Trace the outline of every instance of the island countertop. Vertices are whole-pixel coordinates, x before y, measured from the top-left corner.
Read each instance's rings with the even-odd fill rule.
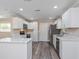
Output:
[[[6,38],[0,38],[0,43],[27,43],[31,41],[33,39],[29,38],[13,38],[10,37]]]
[[[20,37],[16,38],[12,38],[8,37],[6,38],[4,38],[0,39],[0,59],[32,59],[32,39],[30,38],[18,38]]]
[[[75,35],[71,34],[64,34],[63,36],[59,36],[57,35],[55,36],[61,40],[72,41],[79,41],[79,37]]]

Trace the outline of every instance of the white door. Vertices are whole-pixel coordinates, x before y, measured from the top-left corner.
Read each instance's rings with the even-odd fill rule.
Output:
[[[38,41],[38,22],[33,22],[32,25],[33,30],[32,35],[32,41]]]
[[[48,41],[48,32],[49,24],[47,23],[39,23],[39,41]]]

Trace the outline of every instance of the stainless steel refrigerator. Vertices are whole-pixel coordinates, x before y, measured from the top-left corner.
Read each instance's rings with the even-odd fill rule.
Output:
[[[60,34],[61,29],[56,29],[56,25],[57,27],[56,23],[55,25],[51,25],[50,24],[48,33],[49,35],[49,41],[51,42],[49,42],[52,46],[53,44],[53,35],[56,34]]]

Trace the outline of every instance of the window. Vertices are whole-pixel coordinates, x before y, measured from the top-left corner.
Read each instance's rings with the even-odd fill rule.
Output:
[[[0,32],[11,32],[11,23],[0,23]]]

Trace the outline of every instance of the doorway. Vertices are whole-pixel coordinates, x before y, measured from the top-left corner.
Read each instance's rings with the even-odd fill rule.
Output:
[[[38,29],[39,33],[39,41],[48,41],[48,34],[49,24],[47,23],[41,23],[43,22],[39,23],[39,31]]]

